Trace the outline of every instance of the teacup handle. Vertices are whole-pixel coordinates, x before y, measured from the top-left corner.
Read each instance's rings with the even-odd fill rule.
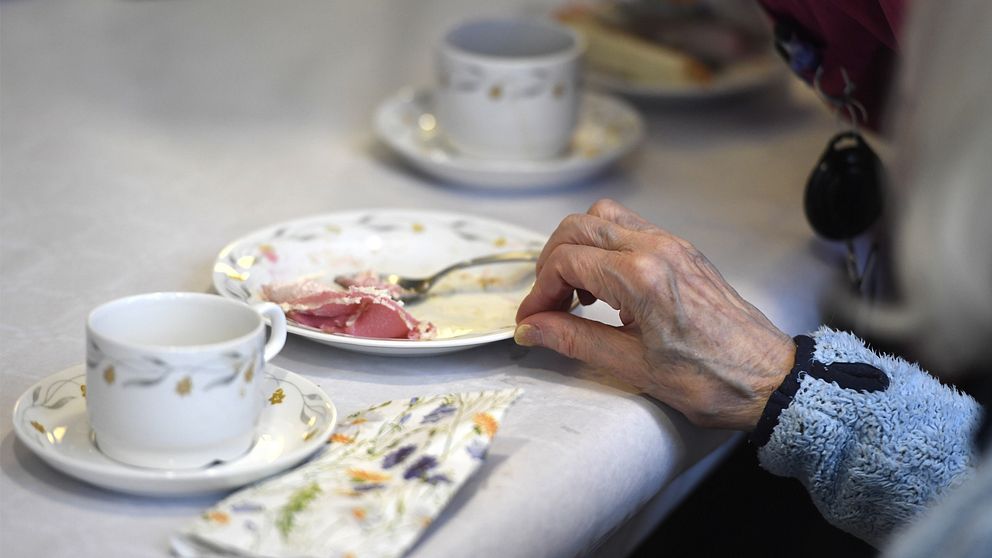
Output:
[[[286,318],[281,308],[276,304],[269,302],[252,304],[252,309],[268,319],[271,327],[271,333],[264,349],[264,361],[268,362],[279,353],[285,344],[286,336]]]

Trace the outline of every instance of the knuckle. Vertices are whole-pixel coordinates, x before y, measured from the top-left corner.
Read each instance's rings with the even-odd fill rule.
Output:
[[[705,259],[699,250],[689,242],[678,237],[672,236],[657,239],[655,245],[655,249],[659,256],[670,263],[683,262],[695,262],[701,259]]]
[[[658,272],[658,265],[654,256],[644,253],[634,253],[628,259],[633,277],[641,280],[655,276]]]
[[[575,246],[567,244],[557,244],[547,256],[545,264],[547,265],[551,265],[557,268],[570,259],[575,259]]]
[[[566,242],[559,242],[554,245],[552,249],[548,252],[546,260],[548,262],[554,261],[557,265],[561,265],[569,260],[577,257],[578,247],[577,245]]]
[[[675,236],[674,240],[684,257],[693,260],[697,260],[703,257],[702,253],[690,242]]]
[[[667,234],[665,239],[671,248],[673,250],[681,252],[698,252],[693,244],[687,240],[679,236],[672,234]]]
[[[654,248],[657,252],[666,259],[671,259],[677,257],[685,249],[672,237],[666,237],[657,238]]]
[[[599,216],[607,215],[615,212],[619,204],[614,200],[607,198],[601,198],[591,205],[588,211],[589,214]]]
[[[586,216],[581,214],[574,213],[566,216],[561,222],[559,226],[559,230],[567,229],[572,228],[581,227],[583,222],[586,218]]]
[[[677,242],[684,248],[692,252],[698,252],[697,248],[689,241],[680,237],[674,237]]]
[[[627,234],[624,229],[609,222],[600,222],[595,225],[595,234],[607,247],[612,247],[624,245]]]

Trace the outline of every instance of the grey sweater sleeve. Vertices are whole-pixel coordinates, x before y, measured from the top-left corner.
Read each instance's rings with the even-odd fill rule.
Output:
[[[889,377],[889,387],[883,391],[865,392],[842,388],[838,384],[799,373],[800,386],[788,407],[782,411],[767,443],[758,449],[759,463],[772,474],[797,478],[808,489],[816,506],[828,521],[879,548],[891,531],[907,523],[946,492],[965,481],[978,461],[972,449],[972,436],[980,421],[981,408],[973,398],[941,383],[916,366],[894,357],[877,355],[853,334],[822,328],[812,336],[815,341],[814,359],[824,364],[853,361],[872,365]]]

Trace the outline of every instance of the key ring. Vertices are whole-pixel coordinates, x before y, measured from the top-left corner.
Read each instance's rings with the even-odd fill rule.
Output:
[[[822,83],[824,72],[823,45],[803,31],[802,27],[791,21],[779,21],[775,26],[775,48],[794,72],[812,86],[816,95],[836,114],[839,123],[843,123],[845,113],[848,121],[844,126],[844,130],[834,136],[814,168],[807,182],[804,198],[804,208],[810,224],[819,235],[832,240],[843,241],[847,252],[844,266],[851,285],[858,296],[863,296],[866,279],[874,269],[877,251],[877,242],[872,241],[865,258],[863,267],[859,266],[855,238],[867,230],[878,217],[882,201],[880,160],[860,134],[860,125],[868,123],[868,112],[865,106],[853,96],[856,86],[844,66],[839,68],[844,84],[843,89],[838,97],[823,92]]]
[[[832,96],[824,92],[821,87],[821,80],[824,70],[821,64],[816,70],[813,79],[813,87],[816,94],[827,104],[833,107],[836,113],[840,118],[842,111],[846,111],[854,133],[859,133],[859,124],[868,121],[867,110],[862,103],[852,96],[857,86],[849,77],[845,67],[841,67],[840,71],[845,84],[842,94],[838,97]]]
[[[843,122],[844,112],[848,117],[847,130],[834,137],[828,147],[828,152],[842,141],[854,141],[856,145],[869,151],[874,158],[875,156],[859,132],[859,125],[868,121],[868,113],[863,104],[853,97],[856,86],[843,66],[840,70],[844,83],[844,89],[840,96],[832,96],[822,91],[821,82],[824,71],[823,65],[818,65],[815,71],[812,82],[815,93],[829,106],[833,108],[839,122]],[[868,247],[863,265],[859,265],[857,250],[853,239],[858,235],[854,235],[837,240],[843,240],[846,249],[845,268],[850,283],[856,293],[863,295],[866,280],[873,271],[877,259],[878,243],[873,240]]]

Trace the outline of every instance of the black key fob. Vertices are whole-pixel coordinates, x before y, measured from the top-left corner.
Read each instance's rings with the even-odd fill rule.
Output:
[[[832,240],[850,239],[866,231],[877,219],[881,213],[883,202],[883,170],[880,160],[861,135],[853,131],[847,131],[836,135],[829,143],[808,180],[804,200],[805,213],[812,227],[819,235]]]

